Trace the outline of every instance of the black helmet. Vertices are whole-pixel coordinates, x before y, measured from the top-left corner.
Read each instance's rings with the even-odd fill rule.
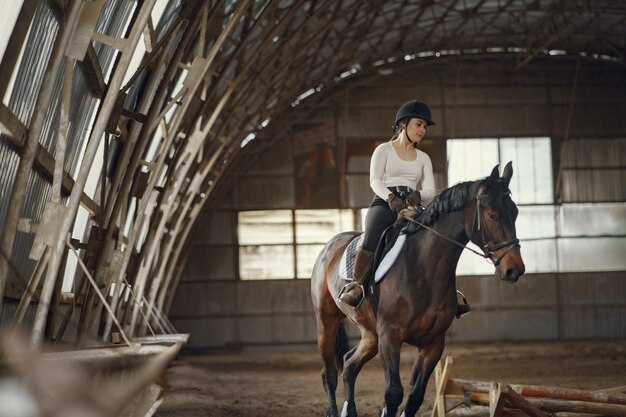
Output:
[[[435,125],[435,122],[432,121],[431,113],[430,109],[426,103],[415,100],[412,100],[401,105],[397,112],[393,129],[397,129],[399,123],[404,120],[414,118],[418,118],[426,121],[428,126]]]

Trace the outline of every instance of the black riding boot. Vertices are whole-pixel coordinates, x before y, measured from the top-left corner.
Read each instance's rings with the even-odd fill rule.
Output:
[[[339,301],[349,305],[355,308],[358,308],[365,296],[365,291],[363,286],[371,274],[374,253],[358,247],[356,255],[354,270],[354,280],[350,283],[346,285],[339,296]]]
[[[456,317],[459,318],[460,318],[471,312],[471,308],[469,304],[459,304],[457,308]]]

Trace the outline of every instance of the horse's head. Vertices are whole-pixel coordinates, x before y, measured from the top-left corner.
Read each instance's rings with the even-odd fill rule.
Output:
[[[467,211],[466,230],[472,241],[489,257],[496,267],[496,276],[503,280],[513,283],[525,272],[525,266],[520,253],[519,241],[516,236],[515,221],[519,211],[510,196],[509,184],[513,173],[512,165],[510,161],[504,168],[502,177],[499,176],[499,165],[495,166],[490,176],[480,182],[474,199],[475,203],[469,206],[474,208]]]

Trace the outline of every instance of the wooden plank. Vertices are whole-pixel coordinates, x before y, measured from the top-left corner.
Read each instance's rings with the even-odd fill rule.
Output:
[[[5,135],[10,139],[12,145],[19,148],[23,147],[26,135],[28,130],[22,123],[4,103],[0,102],[0,132]]]
[[[35,160],[33,166],[44,178],[50,182],[52,182],[53,171],[54,167],[54,157],[44,148],[39,143],[36,153]],[[99,205],[92,199],[83,192],[81,199],[81,203],[92,215],[96,215],[100,209]],[[72,191],[75,182],[68,172],[64,170],[63,174],[61,188],[63,195],[69,195]]]
[[[152,18],[151,17],[148,21],[143,33],[144,44],[147,52],[149,53],[153,52],[157,44]]]
[[[544,411],[555,412],[570,412],[605,415],[626,415],[626,405],[584,401],[580,401],[565,399],[560,399],[533,397],[524,397],[528,402]],[[491,405],[490,393],[471,392],[471,403],[482,405]]]
[[[441,360],[437,365],[435,371],[436,395],[431,416],[434,417],[445,417],[446,411],[444,394],[446,391],[448,383],[452,370],[453,364],[453,360],[451,356],[447,356],[445,359],[445,363],[442,370]]]
[[[127,38],[117,38],[113,37],[97,32],[93,32],[92,35],[93,40],[106,45],[113,47],[113,48],[123,52],[127,52],[128,47],[130,44]]]
[[[89,42],[84,60],[79,64],[89,88],[94,95],[99,98],[102,98],[106,90],[106,86],[100,63],[92,44]]]
[[[528,401],[545,411],[568,411],[581,413],[594,414],[617,416],[626,416],[626,406],[619,404],[613,404],[594,402],[580,401],[540,398],[528,398]]]
[[[78,61],[83,61],[89,47],[101,9],[104,4],[104,0],[95,0],[88,2],[82,2],[82,7],[75,27],[66,49],[66,56],[76,59]]]
[[[41,256],[38,260],[36,267],[22,296],[14,317],[13,323],[16,325],[20,325],[32,300],[42,275],[47,264],[50,247],[45,247]]]
[[[489,417],[501,417],[506,401],[504,396],[502,394],[502,387],[497,382],[492,382],[490,386],[489,395]]]
[[[531,385],[509,384],[512,389],[519,394],[525,397],[538,397],[584,401],[617,404],[626,405],[626,395],[618,393],[613,393],[602,391],[588,391],[557,387]],[[489,383],[482,381],[474,381],[455,379],[454,380],[459,386],[466,391],[485,392],[489,392]]]
[[[545,413],[535,405],[527,400],[525,398],[518,394],[507,385],[505,384],[499,384],[502,393],[505,397],[508,404],[523,411],[529,416],[534,417],[547,417],[549,416]]]

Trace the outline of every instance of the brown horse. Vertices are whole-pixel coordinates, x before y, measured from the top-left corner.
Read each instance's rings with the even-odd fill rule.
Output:
[[[470,240],[482,248],[485,257],[494,262],[496,276],[508,282],[515,283],[525,270],[514,225],[519,210],[510,197],[509,185],[513,171],[509,161],[500,177],[497,165],[489,177],[477,181],[460,183],[441,192],[415,219],[427,228],[413,224],[407,227],[415,232],[407,237],[405,245],[396,262],[377,286],[378,308],[375,316],[369,296],[357,310],[335,300],[344,283],[338,274],[340,258],[347,245],[360,232],[344,232],[333,237],[322,250],[314,266],[311,282],[311,293],[317,321],[318,346],[324,363],[322,379],[329,403],[326,417],[338,417],[335,393],[339,367],[343,366],[345,401],[341,417],[353,417],[357,415],[354,395],[356,378],[363,365],[379,353],[385,374],[386,388],[382,416],[395,416],[403,399],[403,389],[399,375],[400,349],[403,342],[417,347],[417,356],[414,363],[408,398],[402,416],[413,417],[422,403],[428,380],[443,351],[446,332],[454,319],[457,307],[455,270],[464,246]],[[343,322],[346,317],[358,325],[361,335],[359,343],[348,352],[347,337]]]

